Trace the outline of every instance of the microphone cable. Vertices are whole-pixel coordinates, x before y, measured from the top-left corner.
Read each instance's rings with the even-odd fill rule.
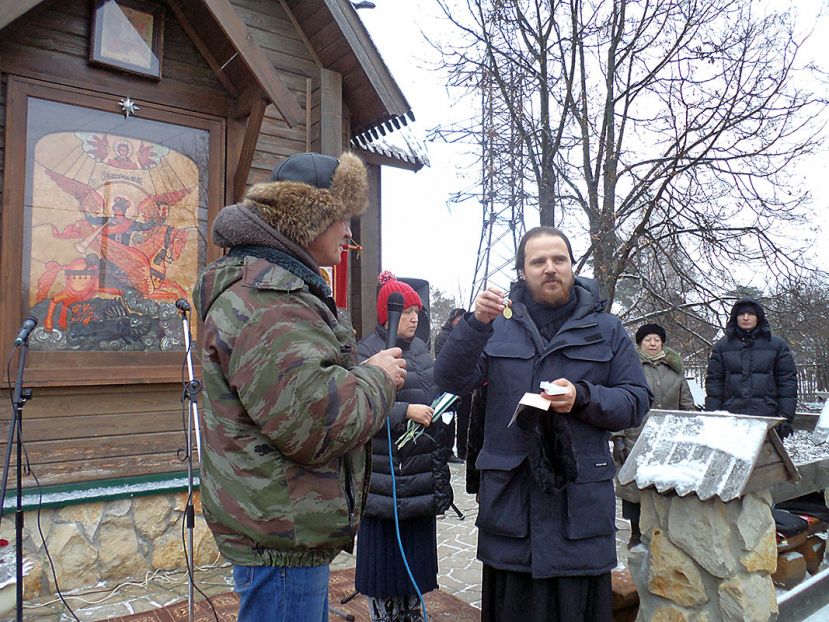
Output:
[[[40,537],[44,552],[48,562],[58,598],[68,611],[71,616],[76,622],[80,622],[80,620],[66,600],[61,590],[58,579],[54,562],[47,545],[47,539],[42,530],[41,517],[41,512],[43,504],[43,491],[40,481],[31,466],[26,445],[23,441],[21,430],[18,426],[17,442],[21,443],[22,452],[25,459],[25,469],[23,464],[16,464],[17,469],[22,469],[33,477],[38,493],[38,501],[36,515],[37,530]],[[13,388],[11,380],[11,363],[18,346],[15,345],[7,361],[7,383],[12,409],[9,422],[10,427],[17,420],[17,425],[20,426],[19,415],[13,399]],[[2,512],[4,508],[0,506],[0,523],[2,523]],[[23,556],[23,551],[16,551],[16,555]],[[18,490],[17,494],[23,496],[22,490]],[[5,506],[5,497],[2,502]]]
[[[181,463],[192,459],[192,439],[187,437],[188,423],[188,418],[193,416],[191,401],[194,397],[186,398],[191,388],[187,362],[188,356],[192,354],[193,341],[188,336],[186,349],[182,361],[180,374],[182,387],[181,410],[182,429],[184,433],[185,447],[177,450],[177,458]],[[192,566],[188,548],[186,535],[188,519],[187,510],[181,514],[181,522],[180,537],[188,578],[193,587],[203,598],[207,603],[216,622],[219,622],[219,616],[211,598],[196,584],[195,573],[195,555]],[[190,312],[190,305],[183,299],[179,299],[174,305],[182,313]],[[194,501],[194,491],[191,485],[185,504],[185,508],[192,508]],[[199,465],[199,489],[201,489],[201,465]],[[191,456],[185,455],[189,447]],[[194,393],[200,392],[200,385]]]
[[[400,532],[397,502],[397,486],[394,468],[393,455],[393,448],[390,419],[386,417],[386,424],[389,458],[389,464],[392,483],[393,511],[396,537],[402,560],[410,582],[414,588],[419,600],[422,609],[424,622],[428,622],[428,616],[424,600],[420,589],[413,575],[405,553]],[[404,302],[402,294],[398,292],[393,292],[388,296],[387,306],[388,314],[386,328],[387,332],[385,345],[387,349],[395,346],[396,342],[399,323],[402,314]]]
[[[386,425],[389,455],[389,463],[392,482],[393,509],[396,537],[400,554],[411,584],[414,588],[420,603],[423,615],[424,622],[428,622],[428,618],[427,609],[420,589],[414,577],[408,562],[403,546],[399,525],[399,517],[397,503],[397,487],[393,460],[391,427],[389,418],[386,418]]]

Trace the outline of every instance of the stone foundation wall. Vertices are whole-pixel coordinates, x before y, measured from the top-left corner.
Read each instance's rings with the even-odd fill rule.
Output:
[[[715,499],[704,502],[694,495],[684,497],[661,495],[650,488],[642,491],[640,528],[643,542],[628,553],[628,561],[640,598],[638,620],[659,622],[766,622],[777,618],[776,592],[770,575],[776,568],[777,553],[774,521],[771,514],[770,494],[750,495],[727,503]]]
[[[87,503],[40,511],[40,523],[62,592],[101,585],[116,584],[126,579],[143,580],[147,573],[158,569],[173,570],[187,568],[182,536],[187,540],[187,531],[182,529],[187,492]],[[36,510],[24,515],[24,558],[32,562],[32,569],[24,580],[24,596],[26,600],[57,592],[38,528]],[[195,522],[193,533],[195,566],[211,565],[220,558],[211,534],[201,514],[200,498],[196,490],[194,494]],[[4,515],[0,536],[15,543],[14,514]]]

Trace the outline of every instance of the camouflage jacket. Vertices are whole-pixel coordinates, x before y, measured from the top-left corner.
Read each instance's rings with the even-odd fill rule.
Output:
[[[193,299],[203,321],[202,364],[206,394],[202,417],[203,448],[201,474],[203,512],[223,556],[237,565],[307,566],[328,564],[340,550],[350,550],[367,492],[369,440],[382,425],[394,401],[395,389],[389,377],[378,367],[356,365],[353,330],[344,313],[332,313],[333,302],[312,293],[303,280],[285,268],[255,256],[225,257],[211,264],[200,277]]]

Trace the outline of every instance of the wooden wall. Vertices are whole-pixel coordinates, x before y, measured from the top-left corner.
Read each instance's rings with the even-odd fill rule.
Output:
[[[185,470],[179,451],[184,447],[181,388],[176,377],[163,384],[142,383],[139,378],[133,385],[37,387],[23,412],[23,434],[34,471],[43,485]],[[20,75],[56,84],[114,95],[164,104],[175,108],[226,118],[229,105],[226,93],[170,10],[166,12],[161,81],[156,82],[90,66],[87,61],[91,3],[87,0],[56,0],[44,3],[0,31],[0,180],[3,174],[7,74]],[[279,0],[232,0],[234,7],[282,79],[306,110],[306,124],[289,128],[272,105],[268,106],[254,155],[249,184],[267,180],[275,163],[291,154],[317,148],[320,142],[320,63]],[[0,392],[0,451],[4,451],[10,408],[7,390]],[[342,123],[343,144],[348,144],[348,114],[344,107]],[[0,231],[0,245],[10,240]],[[33,484],[31,477],[25,477],[27,487]],[[2,358],[8,357],[8,344]]]
[[[178,451],[185,446],[181,412],[181,387],[171,379],[169,383],[78,387],[37,387],[23,410],[23,434],[32,468],[43,485],[182,470],[186,468]],[[5,122],[6,86],[8,73],[86,90],[147,100],[177,108],[220,116],[226,114],[227,102],[225,91],[172,14],[166,12],[161,82],[137,78],[87,65],[91,2],[81,0],[76,2],[62,1],[44,3],[4,29],[0,35],[0,67],[3,90],[0,94],[0,123]],[[9,391],[3,391],[0,407],[3,451],[10,412]],[[3,359],[7,357],[9,343],[4,345]],[[32,477],[25,477],[26,486],[33,484]],[[8,243],[9,237],[3,237],[0,243]],[[0,156],[0,172],[5,160]],[[6,135],[0,130],[0,141]]]
[[[54,0],[40,5],[5,28],[0,37],[0,69],[4,74],[11,73],[95,91],[163,103],[179,108],[224,117],[227,112],[227,100],[224,89],[171,13],[166,11],[163,52],[163,79],[159,81],[134,77],[118,72],[88,65],[91,3],[83,0]]]
[[[280,78],[297,98],[301,106],[307,110],[308,94],[314,87],[319,88],[319,68],[307,47],[303,38],[280,3],[274,0],[232,0],[233,5],[256,42],[276,69]],[[290,128],[279,115],[272,104],[266,110],[248,181],[252,184],[268,180],[275,163],[293,154],[311,149],[305,125]]]

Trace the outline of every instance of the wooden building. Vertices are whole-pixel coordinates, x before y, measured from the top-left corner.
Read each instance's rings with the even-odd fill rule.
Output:
[[[183,471],[182,379],[184,367],[183,331],[174,301],[189,297],[199,269],[221,254],[208,235],[212,220],[222,206],[243,197],[247,185],[268,179],[273,165],[291,154],[311,150],[334,155],[354,147],[370,167],[371,209],[353,228],[356,240],[366,248],[338,277],[349,282],[347,298],[357,329],[373,327],[375,280],[380,264],[380,188],[382,164],[415,170],[423,164],[417,158],[384,154],[370,145],[373,137],[397,130],[414,119],[408,103],[382,61],[351,3],[341,0],[0,0],[0,157],[2,224],[0,232],[0,341],[7,359],[23,319],[32,314],[39,322],[31,336],[24,384],[34,392],[23,410],[23,433],[31,466],[43,486],[155,477]],[[11,415],[8,398],[0,404],[4,433]],[[15,380],[16,361],[3,375],[7,383]]]

